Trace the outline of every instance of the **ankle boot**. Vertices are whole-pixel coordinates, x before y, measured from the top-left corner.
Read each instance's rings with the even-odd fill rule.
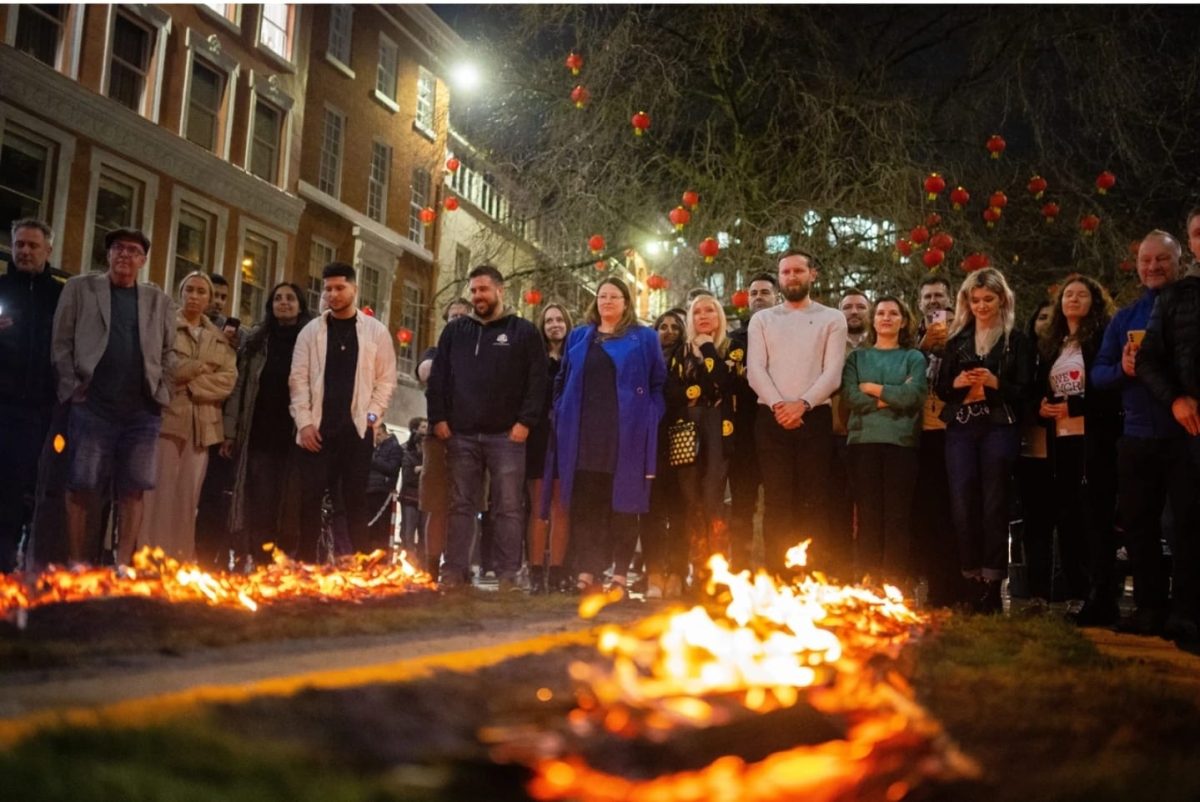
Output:
[[[569,576],[563,565],[553,565],[548,568],[547,579],[547,591],[554,593],[566,593],[570,591],[572,587]]]
[[[546,592],[545,575],[545,567],[540,565],[531,565],[529,568],[529,590],[530,594],[542,594]]]

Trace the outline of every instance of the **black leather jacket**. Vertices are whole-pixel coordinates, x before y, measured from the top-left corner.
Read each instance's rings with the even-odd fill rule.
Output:
[[[1024,334],[1015,330],[999,340],[983,360],[984,365],[999,379],[999,389],[985,388],[985,398],[989,407],[989,422],[1002,425],[1020,423],[1025,406],[1028,384],[1032,376],[1032,346]],[[936,384],[937,395],[947,403],[939,417],[949,425],[954,420],[968,392],[968,388],[953,388],[954,379],[962,372],[964,363],[978,358],[975,354],[975,326],[973,321],[947,342]]]
[[[1200,276],[1190,275],[1163,288],[1158,297],[1150,317],[1143,342],[1136,359],[1136,373],[1156,399],[1169,406],[1182,395],[1200,399]]]

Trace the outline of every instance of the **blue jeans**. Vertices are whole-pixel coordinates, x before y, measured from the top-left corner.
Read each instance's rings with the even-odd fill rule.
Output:
[[[946,430],[946,466],[949,485],[951,513],[958,539],[961,569],[965,576],[981,577],[988,580],[1002,580],[1007,575],[1008,509],[1008,485],[1019,450],[1019,438],[1016,425],[996,425],[982,418],[974,418],[964,425],[953,421]]]
[[[444,575],[452,583],[465,580],[468,571],[480,490],[487,474],[489,483],[488,506],[495,530],[494,554],[497,578],[514,579],[521,565],[524,521],[525,444],[512,441],[506,432],[495,434],[453,435],[448,442],[447,457],[450,486],[450,505]]]

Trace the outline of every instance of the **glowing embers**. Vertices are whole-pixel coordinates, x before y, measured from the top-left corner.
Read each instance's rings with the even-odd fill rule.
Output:
[[[708,604],[653,616],[626,630],[611,626],[601,630],[598,649],[608,659],[574,663],[570,672],[577,685],[577,705],[560,737],[500,749],[499,754],[531,764],[535,772],[529,791],[536,799],[621,800],[769,800],[900,799],[925,779],[974,776],[978,771],[913,699],[906,682],[889,666],[902,645],[925,625],[925,618],[907,607],[897,589],[834,586],[816,571],[790,584],[777,583],[765,574],[731,573],[723,556],[709,560]],[[789,565],[804,566],[807,543],[788,552]]]
[[[335,601],[360,601],[402,594],[434,586],[429,576],[411,565],[402,554],[396,563],[389,563],[383,550],[343,559],[335,566],[293,562],[278,550],[271,550],[272,561],[247,574],[205,571],[195,564],[182,563],[164,555],[161,549],[144,548],[133,556],[132,566],[113,568],[76,567],[71,569],[51,567],[38,576],[24,579],[18,575],[0,575],[0,614],[5,615],[49,604],[126,597],[145,597],[177,602],[196,602],[255,611],[259,606],[281,600],[304,599]]]

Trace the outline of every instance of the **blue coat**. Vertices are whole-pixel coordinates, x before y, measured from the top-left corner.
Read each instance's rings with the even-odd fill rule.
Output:
[[[664,410],[663,387],[666,377],[666,369],[657,334],[647,326],[633,325],[622,337],[603,341],[602,346],[615,365],[617,378],[618,428],[617,466],[614,474],[612,507],[615,512],[637,514],[648,512],[651,484],[656,468],[657,427]],[[555,467],[562,502],[569,505],[578,455],[583,393],[584,363],[596,329],[594,324],[574,329],[568,337],[558,375],[553,415],[554,437],[551,442],[547,465]]]

